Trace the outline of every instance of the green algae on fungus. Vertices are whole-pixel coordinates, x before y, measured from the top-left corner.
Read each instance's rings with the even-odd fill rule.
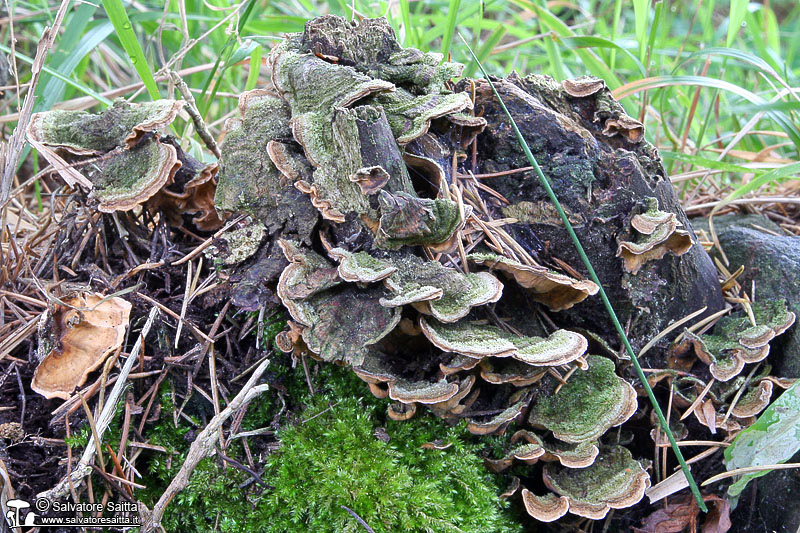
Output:
[[[393,262],[397,270],[385,279],[384,283],[393,295],[381,299],[381,304],[391,308],[410,304],[414,304],[419,311],[432,316],[442,322],[452,323],[466,316],[472,308],[499,300],[502,293],[503,286],[495,277],[488,273],[461,273],[454,269],[444,267],[441,263],[422,259],[409,254]]]
[[[648,198],[648,211],[633,216],[631,226],[638,234],[635,240],[629,241],[620,239],[618,245],[617,256],[623,259],[625,270],[635,276],[647,262],[662,259],[669,251],[678,257],[689,251],[693,244],[692,238],[686,230],[678,229],[681,224],[674,213],[666,212],[658,210],[657,198]]]
[[[394,86],[390,83],[380,80],[374,80],[350,68],[331,64],[309,54],[299,54],[289,49],[286,42],[274,48],[270,56],[273,72],[273,81],[278,92],[290,105],[292,113],[291,127],[294,138],[302,146],[306,156],[314,168],[313,183],[301,182],[302,190],[312,195],[312,201],[326,219],[344,223],[344,216],[351,211],[361,215],[369,211],[369,204],[360,187],[349,178],[363,165],[352,161],[353,152],[360,144],[356,129],[345,119],[336,119],[336,115],[348,115],[346,108],[372,92],[392,90]]]
[[[344,280],[350,282],[355,282],[370,283],[380,281],[388,277],[397,272],[397,268],[391,262],[374,257],[365,252],[361,251],[353,253],[339,247],[328,250],[328,255],[339,262],[338,271],[339,276]]]
[[[545,466],[543,477],[546,486],[557,494],[550,493],[544,496],[536,495],[526,489],[521,492],[527,512],[539,521],[552,522],[570,512],[576,515],[595,520],[604,519],[611,509],[620,509],[632,506],[642,499],[645,491],[650,485],[650,478],[640,463],[633,458],[628,450],[620,446],[601,449],[599,456],[591,466],[580,469],[568,469],[556,463],[550,463]]]
[[[226,233],[214,240],[213,244],[204,251],[204,255],[219,265],[228,266],[239,264],[254,255],[257,251],[266,234],[266,229],[264,225],[259,223],[255,223]]]
[[[303,33],[290,37],[299,50],[309,53],[313,53],[343,65],[351,66],[357,70],[374,78],[384,79],[398,85],[412,85],[425,92],[441,92],[449,79],[460,76],[464,66],[458,63],[444,62],[441,53],[425,53],[413,48],[402,48],[393,29],[385,18],[351,21],[335,15],[325,15],[307,22]]]
[[[441,263],[422,259],[410,254],[396,255],[381,260],[362,251],[353,253],[340,248],[328,250],[328,254],[339,262],[338,271],[340,277],[346,281],[366,283],[382,280],[392,295],[381,298],[380,303],[387,307],[399,307],[412,304],[421,312],[432,315],[442,322],[454,322],[467,315],[473,307],[497,301],[502,293],[502,284],[489,273],[463,274],[454,269],[444,267]]]
[[[376,95],[371,101],[384,108],[390,125],[398,143],[404,145],[427,133],[433,120],[442,117],[472,109],[472,102],[467,93],[434,94],[414,95],[405,89],[397,88],[394,92]]]
[[[93,160],[81,169],[93,185],[91,196],[99,201],[98,209],[102,212],[127,211],[145,202],[161,190],[172,178],[181,165],[175,148],[171,145],[159,142],[154,138],[148,138],[130,149],[118,148]]]
[[[589,345],[582,335],[566,330],[557,330],[546,338],[510,334],[495,326],[463,321],[453,324],[447,324],[419,319],[424,334],[434,345],[443,350],[478,358],[491,356],[496,357],[512,357],[528,364],[540,366],[556,366],[570,363],[581,357]]]
[[[433,199],[419,198],[403,192],[391,193],[382,190],[379,194],[380,217],[376,240],[379,246],[389,249],[396,249],[404,245],[425,245],[438,252],[446,253],[452,251],[456,245],[454,237],[464,227],[465,221],[472,211],[468,205],[462,216],[457,203],[447,199]]]
[[[185,102],[178,100],[162,100],[140,103],[130,103],[123,99],[116,99],[112,106],[95,115],[84,111],[54,110],[33,114],[26,133],[31,140],[54,148],[60,148],[77,155],[98,155],[121,147],[130,148],[136,145],[146,133],[155,131],[168,125],[174,120]]]
[[[554,311],[566,310],[590,296],[597,294],[599,289],[595,283],[589,280],[577,280],[569,276],[555,272],[538,265],[525,265],[509,258],[491,253],[474,253],[467,256],[469,262],[488,267],[492,270],[499,270],[513,277],[516,282],[522,287],[530,290],[533,299],[547,306]]]
[[[540,396],[531,409],[529,421],[534,427],[543,427],[553,432],[556,438],[565,442],[576,443],[596,440],[610,428],[620,425],[630,418],[637,409],[636,391],[629,383],[615,374],[613,361],[600,356],[590,355],[586,358],[589,365],[588,370],[575,372],[566,383],[557,392],[547,396]]]
[[[310,250],[299,248],[297,244],[289,241],[279,241],[289,264],[279,278],[277,295],[294,320],[303,327],[302,338],[309,350],[326,361],[343,361],[357,366],[362,362],[370,346],[382,339],[396,327],[402,315],[398,309],[389,309],[378,303],[383,291],[379,286],[361,288],[353,284],[346,283],[338,277],[337,269],[324,258]]]
[[[739,374],[747,363],[759,362],[766,358],[770,350],[769,341],[786,331],[795,321],[795,314],[787,309],[786,300],[772,300],[765,302],[756,302],[751,305],[756,323],[755,327],[748,317],[740,313],[735,316],[724,317],[719,320],[711,333],[697,335],[686,330],[681,341],[670,348],[673,355],[682,356],[692,350],[700,360],[707,364],[712,375],[719,381],[728,381]]]
[[[281,182],[281,174],[270,159],[266,147],[269,142],[276,139],[290,138],[291,132],[289,127],[290,109],[286,103],[266,89],[257,89],[240,94],[238,106],[241,117],[227,120],[225,139],[220,147],[221,155],[215,202],[218,209],[234,212],[245,212],[251,214],[269,227],[273,227],[278,223],[269,223],[276,214],[277,198],[285,189]]]

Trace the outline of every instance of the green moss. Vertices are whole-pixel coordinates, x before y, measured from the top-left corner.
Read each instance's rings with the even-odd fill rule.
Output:
[[[174,498],[165,515],[163,525],[169,531],[213,531],[257,531],[261,532],[312,531],[364,531],[342,505],[347,506],[364,519],[376,531],[473,531],[490,532],[521,531],[521,527],[505,503],[496,496],[505,488],[503,480],[488,473],[477,453],[485,443],[473,444],[463,423],[450,429],[428,414],[407,422],[396,422],[385,418],[385,401],[358,395],[365,387],[349,370],[322,364],[313,379],[319,390],[311,397],[302,371],[291,370],[288,365],[277,368],[274,377],[286,387],[289,404],[307,404],[307,408],[284,423],[278,434],[282,448],[264,459],[262,479],[274,488],[261,487],[239,488],[250,476],[233,467],[223,468],[216,457],[203,460],[194,472],[188,487]],[[190,428],[184,425],[174,428],[171,416],[162,416],[163,421],[147,433],[152,441],[177,452],[168,467],[165,453],[150,457],[148,489],[141,499],[151,505],[181,465],[189,445],[184,437]],[[241,428],[247,430],[268,425],[277,410],[268,394],[251,406]],[[423,450],[420,445],[438,439],[452,444],[447,450]],[[162,413],[171,409],[170,391],[162,388]],[[375,432],[380,425],[390,437],[389,443],[376,437]],[[227,455],[241,458],[241,450],[232,445]]]

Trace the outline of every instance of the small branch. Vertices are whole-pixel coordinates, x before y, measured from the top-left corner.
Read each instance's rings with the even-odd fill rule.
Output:
[[[354,511],[343,505],[340,505],[341,508],[345,510],[355,518],[358,522],[358,523],[364,527],[364,529],[370,533],[375,533],[373,529],[356,513]]]
[[[180,76],[174,71],[170,70],[169,75],[178,90],[186,102],[185,109],[191,118],[198,136],[202,139],[208,149],[219,159],[222,158],[219,149],[215,140],[208,130],[204,121],[197,108],[195,100],[189,88]]]
[[[212,419],[192,444],[183,465],[154,507],[152,512],[142,511],[142,533],[151,533],[160,527],[160,523],[167,506],[175,495],[184,489],[188,484],[192,473],[200,461],[211,454],[215,449],[217,433],[224,423],[241,408],[270,387],[266,384],[255,386],[257,381],[267,368],[269,360],[265,359],[253,373],[251,377],[238,394],[234,397],[226,408]]]

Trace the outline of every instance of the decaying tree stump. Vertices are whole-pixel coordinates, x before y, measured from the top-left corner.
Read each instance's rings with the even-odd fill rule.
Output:
[[[692,239],[691,229],[655,148],[644,139],[643,125],[628,116],[599,79],[588,78],[558,83],[548,76],[533,75],[522,78],[514,74],[503,80],[495,80],[499,92],[561,202],[621,320],[631,320],[629,337],[636,348],[673,322],[705,306],[707,315],[722,308],[723,303],[715,267],[703,248],[695,243],[684,255],[667,254],[662,258],[648,262],[634,274],[628,272],[617,253],[620,242],[635,240],[636,231],[631,227],[632,216],[647,211],[649,199],[656,198],[659,210],[673,214]],[[556,265],[558,259],[587,275],[569,236],[533,172],[523,172],[484,180],[510,202],[494,202],[495,217],[515,217],[520,223],[510,225],[509,233],[535,258]],[[497,173],[529,165],[505,116],[486,81],[462,81],[457,87],[465,89],[475,86],[476,112],[487,120],[487,126],[477,138],[477,165],[474,174]],[[590,298],[558,316],[558,324],[586,327],[614,340],[616,336],[598,298]]]

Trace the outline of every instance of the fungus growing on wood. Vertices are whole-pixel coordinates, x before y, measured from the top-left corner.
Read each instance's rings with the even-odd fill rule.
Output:
[[[613,361],[600,356],[589,355],[587,359],[589,366],[588,370],[575,372],[566,383],[556,392],[550,395],[540,395],[530,412],[529,421],[534,427],[542,427],[552,431],[557,439],[571,443],[578,443],[596,440],[610,428],[620,425],[630,418],[637,409],[636,391],[629,383],[615,374]]]
[[[795,314],[787,309],[785,300],[774,300],[766,302],[756,302],[751,304],[756,325],[753,325],[749,318],[742,313],[721,318],[715,326],[713,332],[700,335],[685,330],[683,340],[670,348],[673,356],[682,357],[692,349],[699,359],[709,366],[709,371],[719,381],[728,381],[739,374],[747,363],[759,362],[766,358],[770,349],[769,342],[775,337],[786,331],[795,322]]]
[[[608,119],[605,123],[603,134],[610,137],[619,134],[632,143],[639,143],[644,137],[644,125],[637,120],[625,114],[622,114],[617,117]]]
[[[294,187],[288,176],[285,180],[281,171],[288,173],[288,161],[279,171],[270,156],[276,153],[274,145],[270,145],[270,141],[281,140],[291,144],[291,107],[269,89],[255,89],[240,95],[238,103],[240,118],[227,120],[225,139],[220,148],[221,156],[215,202],[218,209],[231,212],[244,212],[252,215],[266,226],[270,233],[274,233],[286,227],[293,229],[302,239],[306,239],[317,222],[318,214],[308,197]],[[287,145],[284,154],[295,157],[292,168],[301,169],[308,164],[299,147]]]
[[[194,214],[192,221],[197,228],[204,231],[212,231],[218,229],[223,223],[224,216],[220,216],[216,209],[214,199],[217,187],[216,178],[219,168],[217,163],[204,164],[190,157],[182,151],[178,145],[169,142],[175,147],[181,166],[170,181],[153,197],[147,203],[148,210],[159,209],[167,217],[170,224],[179,227],[183,225],[183,214]]]
[[[533,464],[539,461],[552,462],[556,461],[568,468],[585,468],[593,463],[599,452],[596,442],[588,441],[576,444],[556,441],[549,439],[545,440],[534,432],[526,430],[519,430],[509,439],[512,445],[524,441],[522,445],[517,445],[505,456],[498,460],[486,459],[487,466],[494,472],[500,472],[511,466],[514,460],[518,460],[528,464]]]
[[[534,300],[544,304],[554,311],[559,311],[568,309],[591,295],[595,295],[599,290],[596,284],[589,280],[578,280],[537,265],[526,265],[505,257],[489,253],[473,253],[466,258],[472,263],[488,267],[493,270],[499,270],[511,276],[521,286],[531,291]]]
[[[402,192],[392,193],[382,190],[378,195],[380,216],[376,240],[379,246],[390,249],[396,249],[404,245],[425,245],[438,252],[447,253],[455,248],[454,236],[464,227],[465,221],[471,212],[471,207],[466,208],[462,216],[456,203],[447,199],[432,199],[421,198]]]
[[[629,451],[619,445],[602,449],[593,465],[579,469],[566,468],[556,463],[549,463],[545,466],[543,476],[545,485],[556,494],[537,496],[524,488],[522,495],[527,512],[537,520],[549,522],[564,516],[567,512],[595,520],[605,518],[609,510],[629,507],[639,502],[650,485],[650,478],[639,462],[633,459]]]
[[[84,383],[89,373],[103,364],[107,357],[122,346],[129,319],[131,304],[119,297],[107,298],[100,294],[92,293],[79,293],[74,296],[61,299],[66,305],[56,304],[52,313],[48,313],[42,316],[53,335],[51,340],[43,339],[39,342],[48,342],[52,347],[36,368],[31,384],[33,390],[49,399],[56,398],[68,399],[75,389]]]
[[[334,248],[328,251],[328,255],[339,263],[338,270],[339,275],[344,281],[353,282],[371,283],[380,281],[394,274],[398,269],[391,262],[374,257],[363,251],[353,253],[341,248]]]
[[[503,358],[494,359],[488,358],[480,360],[480,374],[483,379],[489,383],[496,384],[500,384],[509,383],[515,386],[520,387],[532,385],[541,379],[547,372],[547,368],[540,367],[522,362],[515,359]]]
[[[561,81],[561,85],[565,92],[569,95],[576,98],[582,98],[594,95],[606,87],[604,80],[593,76],[584,76],[586,75],[573,79],[569,79]]]
[[[128,211],[143,203],[155,195],[171,180],[181,165],[174,147],[160,142],[155,138],[148,138],[129,149],[117,148],[97,158],[82,168],[83,173],[93,185],[91,196],[99,200],[98,209],[103,212]]]
[[[396,327],[402,317],[398,309],[389,309],[380,304],[381,289],[377,286],[362,288],[345,282],[338,277],[337,269],[325,259],[311,250],[300,248],[297,243],[284,240],[278,242],[290,263],[280,276],[276,293],[295,321],[304,327],[302,337],[308,349],[326,361],[345,361],[357,366],[363,361],[369,347],[383,338]]]
[[[666,253],[670,252],[677,256],[683,255],[693,246],[692,238],[686,230],[678,229],[681,224],[674,213],[659,211],[656,198],[649,198],[648,203],[648,210],[644,213],[634,215],[631,221],[631,226],[639,235],[632,241],[620,240],[618,244],[617,255],[623,259],[625,271],[635,275],[649,261],[660,260]]]
[[[390,384],[389,389],[389,397],[394,400],[404,403],[411,403],[434,404],[448,401],[459,392],[459,385],[442,380],[435,382],[418,382],[401,379],[397,379]]]
[[[547,338],[520,336],[510,334],[495,326],[462,321],[454,324],[447,324],[421,319],[421,326],[424,334],[434,345],[445,351],[450,351],[473,357],[511,357],[528,364],[542,366],[556,366],[566,364],[576,360],[585,352],[588,343],[584,337],[579,334],[566,330],[557,330]]]
[[[766,379],[762,379],[748,390],[739,400],[730,412],[734,417],[742,419],[758,415],[769,405],[774,386],[772,381]]]
[[[478,435],[484,435],[494,433],[501,433],[512,422],[521,416],[529,403],[531,390],[527,389],[521,389],[509,397],[509,406],[497,414],[482,416],[475,416],[468,418],[467,428],[470,433]]]
[[[431,315],[439,321],[450,323],[455,322],[467,315],[473,307],[479,306],[498,301],[502,294],[503,286],[494,276],[488,273],[473,273],[463,274],[454,269],[448,268],[435,261],[427,261],[409,254],[398,258],[390,263],[396,267],[396,272],[387,277],[384,282],[392,295],[381,299],[381,304],[390,307],[412,304],[423,313]]]
[[[31,140],[53,148],[59,148],[76,155],[97,155],[109,152],[117,148],[132,148],[147,134],[167,126],[174,120],[185,102],[177,100],[161,100],[139,103],[130,103],[123,99],[116,99],[112,106],[96,114],[83,111],[53,110],[33,114],[26,133]]]

